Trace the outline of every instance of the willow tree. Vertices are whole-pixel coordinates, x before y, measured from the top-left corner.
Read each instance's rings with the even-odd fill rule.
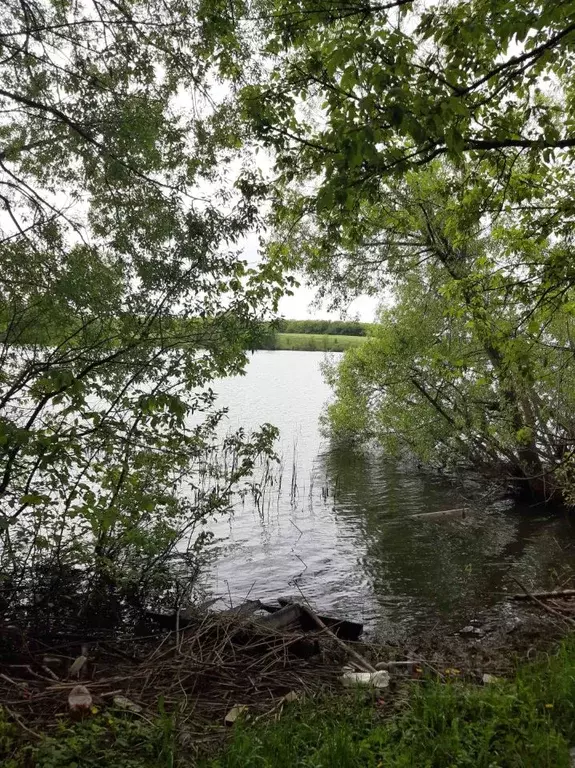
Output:
[[[225,473],[208,461],[220,415],[208,383],[242,367],[255,323],[276,302],[282,283],[272,268],[250,270],[240,256],[241,235],[257,225],[258,180],[252,173],[227,170],[239,142],[221,83],[231,72],[232,39],[222,48],[227,18],[214,6],[189,0],[84,0],[7,0],[0,9],[0,488],[1,569],[13,595],[42,568],[42,583],[71,572],[143,586],[186,534],[193,553],[207,516],[227,507],[232,487],[249,471],[257,454],[269,447],[273,429],[253,436],[231,435],[226,443],[235,456]]]
[[[518,482],[544,500],[572,499],[573,482],[570,476],[575,430],[572,414],[575,403],[573,344],[575,337],[575,293],[570,285],[557,284],[548,265],[569,262],[573,243],[571,238],[540,238],[537,243],[518,226],[516,217],[509,212],[494,225],[478,202],[484,199],[467,186],[464,174],[436,165],[409,175],[395,185],[386,203],[373,208],[370,218],[378,233],[354,255],[347,253],[347,277],[375,289],[393,272],[393,305],[382,308],[370,339],[327,371],[337,397],[328,410],[329,431],[338,439],[377,440],[392,454],[406,450],[429,464],[452,471],[462,468],[477,470],[503,481]],[[386,241],[376,239],[384,226]]]
[[[481,0],[421,4],[400,0],[381,3],[280,1],[260,4],[262,42],[271,60],[264,75],[243,90],[244,114],[256,138],[273,150],[277,173],[269,261],[303,269],[322,295],[338,305],[365,291],[393,299],[396,308],[382,313],[377,339],[347,357],[333,383],[341,397],[332,412],[334,426],[349,428],[353,421],[391,446],[402,441],[426,454],[500,471],[502,465],[543,498],[570,498],[573,437],[570,384],[572,273],[570,258],[573,222],[575,93],[574,88],[575,11],[572,3]],[[419,374],[409,376],[410,355]]]

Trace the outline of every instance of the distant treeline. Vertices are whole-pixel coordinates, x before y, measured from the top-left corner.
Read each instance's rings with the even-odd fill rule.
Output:
[[[347,336],[367,336],[368,324],[355,321],[344,321],[316,320],[312,319],[306,320],[299,320],[279,319],[275,324],[276,330],[281,333],[323,334],[338,336],[342,335]]]
[[[96,327],[106,326],[108,340],[111,347],[135,337],[145,336],[153,346],[189,344],[200,347],[208,347],[219,344],[222,334],[235,340],[238,346],[248,349],[331,349],[342,344],[333,337],[363,337],[367,335],[368,324],[353,321],[301,320],[277,319],[271,322],[255,324],[230,314],[218,318],[217,322],[209,318],[185,318],[174,316],[159,316],[151,318],[138,317],[127,314],[118,317],[84,318],[71,316],[57,327],[44,322],[32,323],[20,323],[0,310],[0,343],[21,344],[58,345],[70,341],[73,346],[81,336],[84,344]],[[284,339],[285,335],[290,335],[290,340]]]
[[[337,335],[302,333],[280,333],[271,331],[255,340],[251,348],[254,349],[277,350],[313,351],[341,352],[351,347],[356,347],[366,342],[366,337],[343,335]]]

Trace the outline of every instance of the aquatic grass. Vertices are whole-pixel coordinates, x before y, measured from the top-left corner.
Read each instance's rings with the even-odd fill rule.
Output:
[[[310,768],[360,768],[404,768],[418,766],[429,768],[463,767],[484,768],[503,766],[510,768],[568,768],[570,746],[575,743],[575,640],[569,637],[554,654],[518,668],[514,679],[482,686],[469,682],[443,682],[435,678],[411,684],[408,703],[399,713],[386,716],[374,697],[350,695],[301,702],[287,710],[279,721],[253,725],[247,721],[242,724],[231,743],[221,756],[204,764],[206,768],[233,768],[243,766],[262,768],[285,768],[295,766]]]

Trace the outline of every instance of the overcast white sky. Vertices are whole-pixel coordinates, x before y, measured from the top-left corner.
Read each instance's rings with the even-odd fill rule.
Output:
[[[330,319],[335,320],[344,319],[344,312],[328,312],[326,306],[321,307],[311,306],[315,298],[316,290],[306,285],[303,276],[296,276],[301,287],[294,289],[294,296],[287,296],[280,300],[279,315],[289,319]],[[360,296],[349,307],[345,315],[345,319],[353,319],[357,316],[361,322],[374,322],[376,309],[383,297]],[[257,233],[253,233],[245,237],[243,247],[243,255],[249,267],[255,267],[260,261]]]
[[[328,312],[325,308],[320,309],[310,306],[314,299],[315,293],[313,289],[307,287],[303,285],[295,291],[293,297],[285,297],[280,301],[279,314],[288,319],[305,319],[309,318],[324,319],[338,319],[342,317],[341,313]],[[348,318],[353,318],[357,315],[362,322],[373,322],[376,308],[379,300],[374,297],[363,296],[354,301],[347,312]]]

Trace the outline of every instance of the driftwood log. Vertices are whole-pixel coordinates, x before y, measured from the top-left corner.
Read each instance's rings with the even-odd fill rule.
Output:
[[[529,593],[525,592],[519,593],[512,595],[512,599],[517,600],[526,600],[532,598],[536,598],[540,600],[559,598],[570,598],[575,597],[575,589],[563,589],[565,590],[545,591],[541,591]]]
[[[527,599],[529,599],[541,607],[546,611],[559,619],[566,624],[571,626],[575,626],[575,620],[569,616],[564,615],[559,611],[552,607],[532,593],[530,593],[520,581],[514,577],[512,577],[515,582],[523,591]]]
[[[409,519],[437,519],[445,517],[448,518],[459,518],[464,519],[468,510],[466,507],[451,509],[420,513],[409,515]]]
[[[342,640],[333,632],[326,625],[319,616],[318,616],[308,607],[302,604],[301,608],[304,613],[308,615],[317,626],[325,632],[347,652],[358,665],[365,671],[371,672],[373,673],[377,671],[373,665],[357,652]]]
[[[326,627],[327,627],[340,639],[353,642],[357,641],[363,633],[363,623],[318,614],[318,617]],[[311,617],[308,612],[302,611],[300,619],[301,627],[304,631],[313,631],[317,626],[316,622]],[[282,608],[294,604],[299,605],[301,610],[301,605],[297,599],[280,597],[279,596],[278,601]]]

